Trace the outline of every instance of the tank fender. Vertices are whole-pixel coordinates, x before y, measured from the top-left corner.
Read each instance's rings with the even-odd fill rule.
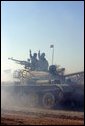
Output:
[[[69,93],[67,92],[72,93],[74,91],[72,87],[68,85],[65,84],[64,86],[64,84],[60,85],[61,84],[57,85],[63,93]]]

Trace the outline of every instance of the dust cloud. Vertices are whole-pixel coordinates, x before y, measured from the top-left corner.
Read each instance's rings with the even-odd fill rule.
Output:
[[[9,69],[7,70],[5,70],[1,71],[1,82],[10,82],[8,81],[12,82],[13,80],[13,75],[11,70]]]
[[[35,104],[33,100],[32,102],[32,97],[30,97],[30,95],[25,94],[21,92],[20,93],[18,89],[18,92],[16,92],[17,90],[17,88],[15,84],[14,78],[13,77],[12,72],[7,71],[3,72],[5,71],[2,71],[1,76],[1,109],[9,109],[15,107],[25,107],[23,106],[28,107],[35,106]],[[33,105],[32,103],[33,101]],[[19,86],[18,88],[19,89]]]

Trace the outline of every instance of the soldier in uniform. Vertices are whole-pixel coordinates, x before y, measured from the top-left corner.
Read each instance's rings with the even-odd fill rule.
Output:
[[[31,70],[36,70],[38,66],[37,53],[34,53],[32,57],[32,54],[30,49],[30,53],[31,65]]]
[[[45,53],[40,54],[40,50],[38,53],[39,62],[38,60],[38,66],[39,70],[46,71],[48,71],[48,62],[45,57]]]

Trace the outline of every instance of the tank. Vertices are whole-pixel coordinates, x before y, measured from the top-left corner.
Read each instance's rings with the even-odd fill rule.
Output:
[[[24,73],[23,77],[19,75],[20,76],[17,76],[19,80],[12,82],[14,83],[2,84],[1,89],[1,90],[5,90],[5,91],[10,93],[11,95],[12,93],[13,99],[14,97],[16,101],[16,98],[19,98],[20,101],[23,95],[24,100],[24,104],[29,104],[30,102],[32,106],[37,106],[39,105],[44,107],[45,108],[53,108],[57,105],[64,103],[62,102],[70,101],[71,99],[71,95],[73,91],[72,87],[70,85],[66,84],[63,83],[63,84],[58,80],[53,79],[52,75],[51,74],[47,72],[35,71],[30,71],[30,74],[29,72],[25,70],[25,71],[23,70],[23,75]],[[21,75],[21,73],[22,71],[19,71]],[[14,72],[14,76],[15,78],[15,74]]]
[[[14,101],[17,101],[22,104],[22,103],[25,105],[37,106],[41,106],[45,108],[50,109],[54,108],[63,104],[69,103],[69,105],[79,105],[81,102],[83,105],[84,101],[84,94],[83,87],[80,83],[78,84],[70,79],[70,82],[69,80],[69,76],[72,76],[70,75],[66,75],[64,74],[65,70],[65,68],[59,68],[58,66],[54,65],[48,66],[50,67],[42,70],[39,66],[39,69],[31,69],[31,65],[32,66],[30,62],[17,60],[12,58],[10,58],[10,59],[19,63],[20,64],[25,66],[25,68],[21,70],[18,70],[14,71],[13,76],[14,80],[13,82],[3,83],[2,82],[1,89],[2,92],[5,91],[11,94],[11,96],[13,96]],[[71,74],[73,75],[76,75],[76,72],[75,74]],[[77,74],[81,74],[79,73],[77,73]],[[82,73],[84,73],[83,71]],[[19,100],[16,100],[17,99]]]

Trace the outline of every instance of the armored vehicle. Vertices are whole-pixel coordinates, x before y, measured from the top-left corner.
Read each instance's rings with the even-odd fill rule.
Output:
[[[76,104],[74,105],[79,104],[79,102],[83,104],[84,102],[84,94],[83,87],[81,88],[80,89],[81,85],[77,85],[75,81],[74,82],[70,81],[72,80],[68,81],[70,79],[66,79],[66,77],[72,76],[70,75],[64,75],[65,68],[58,68],[57,66],[53,65],[49,66],[49,69],[46,71],[42,71],[39,69],[31,69],[31,63],[29,62],[16,60],[12,58],[11,58],[12,60],[17,62],[25,66],[25,69],[19,70],[14,71],[13,76],[16,80],[11,83],[9,81],[8,85],[7,83],[2,84],[1,89],[3,91],[5,91],[11,94],[9,95],[12,96],[13,99],[16,99],[13,101],[17,101],[17,102],[25,105],[38,106],[42,106],[46,108],[54,108],[57,106],[61,105],[65,103],[69,103],[69,105]],[[85,72],[80,72],[83,73]],[[79,74],[81,73],[76,73]],[[71,74],[73,75],[75,74]]]
[[[53,79],[49,73],[38,71],[39,72],[35,71],[30,71],[30,75],[28,71],[24,71],[23,72],[24,75],[20,77],[20,74],[19,76],[15,75],[15,73],[14,72],[14,77],[19,77],[18,79],[21,81],[16,81],[12,83],[8,83],[2,84],[1,88],[2,92],[3,90],[9,93],[10,93],[11,96],[13,96],[13,100],[14,98],[16,102],[17,100],[16,101],[17,97],[19,99],[18,102],[20,102],[20,104],[23,98],[24,105],[25,104],[29,104],[29,102],[31,106],[36,106],[40,105],[46,108],[53,108],[57,105],[64,103],[62,102],[70,101],[71,99],[71,97],[73,90],[71,86],[67,84],[63,84],[58,80]],[[20,72],[21,75],[21,71],[19,71],[18,71],[18,75],[19,73]],[[26,74],[24,73],[26,72]]]

